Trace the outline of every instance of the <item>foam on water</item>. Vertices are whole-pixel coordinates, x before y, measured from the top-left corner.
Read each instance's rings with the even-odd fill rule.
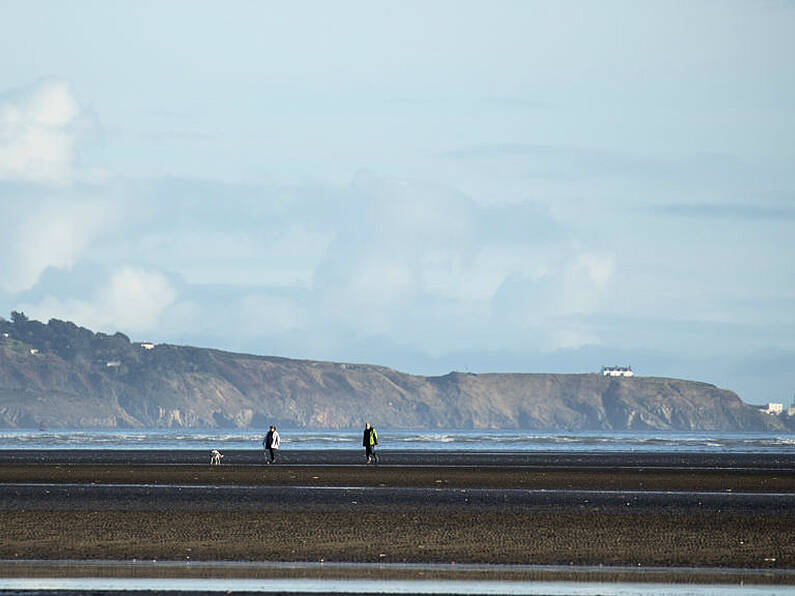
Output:
[[[795,436],[768,433],[666,432],[529,432],[525,430],[424,431],[378,429],[382,447],[406,450],[461,450],[486,451],[641,452],[647,451],[662,452],[692,451],[708,453],[713,451],[747,453],[795,453]],[[125,429],[96,430],[64,429],[45,431],[30,429],[12,429],[0,431],[0,449],[204,449],[208,447],[230,449],[261,449],[263,430],[181,429]],[[283,447],[293,450],[357,449],[361,441],[361,430],[313,430],[280,428]]]

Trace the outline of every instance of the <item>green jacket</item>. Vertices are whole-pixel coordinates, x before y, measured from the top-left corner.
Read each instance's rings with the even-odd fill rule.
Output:
[[[377,433],[374,427],[370,427],[368,430],[367,427],[364,431],[363,440],[363,447],[378,445],[378,440]]]

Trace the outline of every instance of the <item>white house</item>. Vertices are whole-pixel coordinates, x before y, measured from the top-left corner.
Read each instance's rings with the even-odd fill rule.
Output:
[[[116,360],[114,361],[107,361],[106,363],[106,367],[109,368],[117,368],[121,366],[121,361]]]
[[[155,344],[147,342],[143,342],[139,344],[141,348],[145,349],[146,350],[152,350],[155,348]]]
[[[630,377],[634,376],[634,372],[632,370],[630,366],[624,367],[616,366],[611,367],[602,367],[601,371],[603,376],[609,376],[614,377],[618,376],[623,377]]]
[[[770,414],[778,415],[783,413],[783,403],[767,403],[765,407],[760,407],[760,410],[765,413]]]

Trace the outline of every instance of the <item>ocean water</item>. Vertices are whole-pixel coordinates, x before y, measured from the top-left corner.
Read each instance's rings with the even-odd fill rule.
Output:
[[[522,452],[684,452],[795,453],[795,434],[704,432],[538,432],[523,430],[432,431],[378,430],[381,449]],[[205,449],[210,445],[215,448],[232,449],[260,449],[264,431],[249,430],[181,429],[126,429],[104,430],[66,429],[49,430],[27,429],[0,429],[0,449]],[[279,428],[283,449],[298,450],[358,449],[361,444],[361,430],[314,430]]]

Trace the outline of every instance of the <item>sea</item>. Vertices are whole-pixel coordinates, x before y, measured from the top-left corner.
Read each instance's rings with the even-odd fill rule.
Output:
[[[418,450],[433,450],[517,452],[650,452],[727,452],[764,454],[795,453],[795,434],[771,433],[641,431],[614,432],[542,432],[522,430],[447,430],[427,431],[378,429],[381,449]],[[75,429],[0,429],[0,449],[106,449],[110,450],[141,449],[165,450],[176,449],[260,449],[264,431],[255,430],[203,429],[168,428],[164,429],[105,429],[97,430]],[[279,428],[282,449],[301,450],[357,449],[361,446],[361,430],[314,430]]]

